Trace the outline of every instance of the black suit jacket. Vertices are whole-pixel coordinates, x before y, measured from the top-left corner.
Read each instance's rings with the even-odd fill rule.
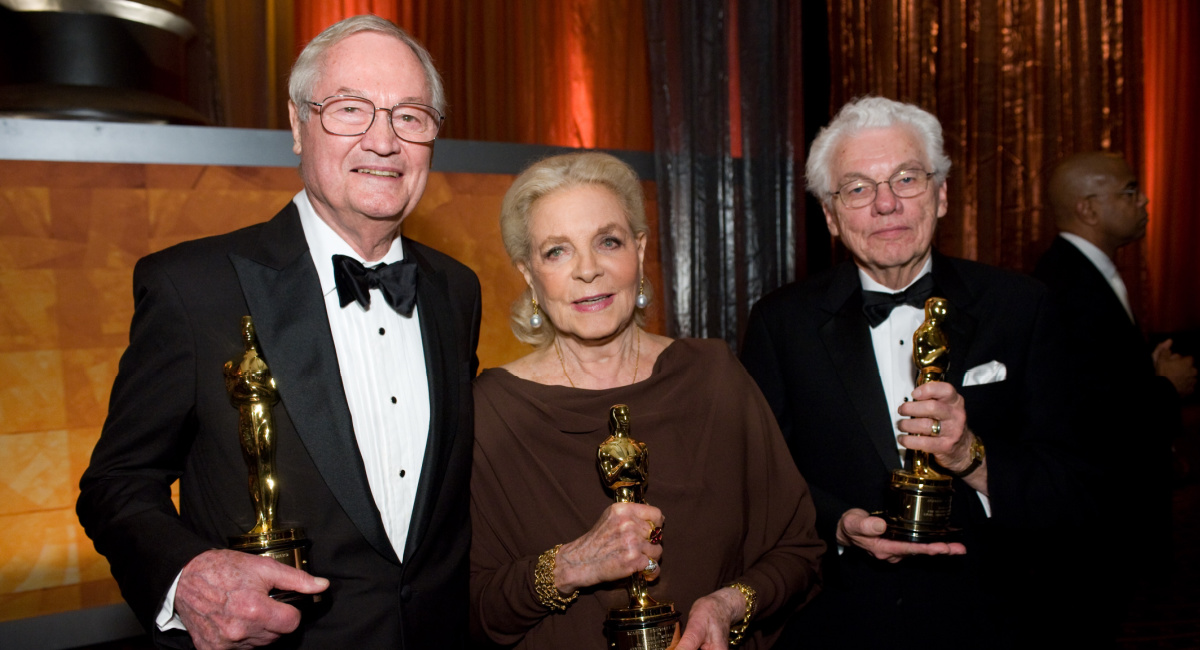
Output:
[[[246,532],[254,522],[245,466],[237,434],[237,411],[230,404],[222,376],[223,363],[240,354],[240,317],[253,316],[262,354],[275,379],[282,399],[274,408],[277,438],[278,513],[283,522],[303,526],[312,542],[311,572],[331,580],[324,604],[305,615],[298,632],[281,640],[280,646],[425,648],[465,643],[468,608],[469,483],[474,421],[470,384],[478,365],[475,355],[481,306],[479,284],[473,272],[445,255],[405,239],[405,256],[419,264],[418,305],[431,398],[431,426],[403,559],[396,556],[372,497],[352,426],[318,278],[294,203],[267,222],[221,236],[184,243],[140,260],[134,271],[135,310],[128,348],[121,361],[102,435],[82,480],[77,512],[98,551],[107,557],[124,596],[149,631],[171,582],[189,560],[206,549],[227,547],[226,537]],[[181,633],[154,633],[156,643],[186,646],[191,643]],[[170,485],[180,480],[178,514],[170,500]]]
[[[800,638],[817,647],[938,647],[963,647],[994,642],[1004,598],[992,578],[1018,563],[1012,543],[1038,543],[1029,534],[1050,528],[1059,518],[1074,512],[1086,494],[1079,475],[1085,470],[1069,453],[1074,440],[1064,388],[1063,356],[1044,287],[1030,279],[972,262],[934,254],[933,271],[937,295],[948,298],[950,309],[944,327],[951,346],[947,379],[965,399],[969,427],[986,442],[991,515],[988,519],[974,490],[956,479],[952,521],[963,528],[966,557],[909,557],[894,565],[876,560],[856,548],[826,554],[825,591],[799,618]],[[818,531],[831,548],[836,548],[835,527],[840,516],[850,508],[882,511],[891,471],[901,467],[889,413],[875,360],[869,327],[861,308],[861,285],[855,264],[847,262],[806,282],[789,285],[763,298],[752,311],[743,347],[743,361],[775,411],[796,463],[811,487],[818,514]],[[966,370],[998,360],[1008,368],[1006,381],[963,387]],[[930,633],[906,638],[914,620],[927,620]]]
[[[1110,534],[1132,547],[1163,548],[1169,542],[1170,500],[1170,446],[1172,436],[1180,430],[1180,399],[1169,379],[1156,376],[1149,348],[1140,329],[1130,318],[1105,277],[1077,247],[1058,236],[1036,266],[1034,276],[1048,285],[1063,311],[1065,324],[1071,335],[1072,364],[1080,369],[1078,376],[1083,383],[1082,397],[1084,429],[1095,442],[1086,447],[1095,453],[1095,462],[1111,467],[1119,463],[1141,477],[1113,491],[1110,486],[1099,486],[1107,492],[1106,501],[1117,499],[1124,505],[1115,506],[1135,519]]]

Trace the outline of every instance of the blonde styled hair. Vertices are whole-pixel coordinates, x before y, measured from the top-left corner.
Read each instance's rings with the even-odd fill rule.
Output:
[[[610,190],[621,206],[635,236],[649,232],[645,211],[643,190],[636,173],[630,166],[611,155],[597,152],[585,152],[553,156],[534,163],[519,175],[504,197],[500,215],[500,225],[503,242],[512,263],[530,268],[532,245],[529,223],[534,205],[542,198],[559,191],[586,185],[596,185]],[[547,314],[542,313],[543,325],[536,329],[530,326],[529,320],[533,313],[531,288],[527,288],[513,303],[510,312],[510,327],[518,340],[540,348],[554,342],[555,329]],[[635,308],[635,322],[640,326],[645,323],[644,309]],[[643,279],[642,288],[647,297],[652,295],[651,286]]]

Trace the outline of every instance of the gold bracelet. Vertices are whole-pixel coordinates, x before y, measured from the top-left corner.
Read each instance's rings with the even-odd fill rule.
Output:
[[[742,593],[746,601],[746,607],[744,616],[741,621],[730,628],[729,645],[734,647],[743,641],[756,608],[756,593],[753,588],[741,582],[728,585],[728,586]]]
[[[577,590],[568,597],[564,597],[555,585],[554,575],[556,564],[556,557],[562,545],[558,544],[553,548],[544,552],[539,556],[534,573],[534,582],[536,597],[540,604],[553,611],[563,612],[577,598],[579,591]]]

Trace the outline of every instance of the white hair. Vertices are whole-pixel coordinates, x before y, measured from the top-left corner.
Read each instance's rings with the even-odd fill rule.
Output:
[[[373,32],[393,37],[409,46],[419,61],[424,71],[433,107],[445,115],[446,103],[442,80],[428,51],[408,33],[388,20],[372,15],[358,15],[340,21],[324,30],[306,45],[293,66],[289,79],[289,96],[301,121],[307,121],[309,112],[301,109],[307,102],[322,99],[311,96],[320,76],[324,56],[328,49],[350,36],[364,32]]]
[[[932,114],[916,105],[903,103],[882,97],[866,96],[844,105],[830,123],[821,129],[811,146],[805,169],[808,191],[818,198],[825,207],[830,208],[833,194],[836,190],[832,176],[832,157],[838,143],[845,138],[867,129],[901,126],[909,128],[922,142],[936,182],[940,185],[947,177],[952,163],[945,152],[942,128],[937,118]]]

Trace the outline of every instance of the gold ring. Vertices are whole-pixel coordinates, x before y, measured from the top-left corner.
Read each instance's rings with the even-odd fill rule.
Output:
[[[931,434],[934,436],[939,436],[941,429],[941,422],[938,420],[934,420],[931,426]]]
[[[657,545],[661,544],[662,537],[663,533],[662,527],[655,526],[650,532],[647,539],[652,545]]]

